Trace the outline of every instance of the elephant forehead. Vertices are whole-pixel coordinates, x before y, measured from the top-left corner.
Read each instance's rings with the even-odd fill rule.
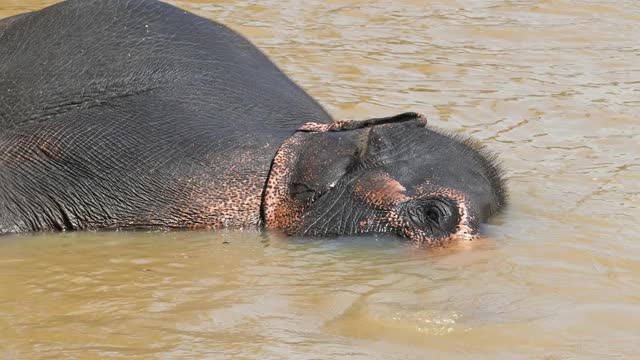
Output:
[[[478,167],[484,162],[490,162],[485,154],[480,150],[481,146],[466,137],[446,132],[429,127],[417,127],[412,123],[379,125],[372,129],[367,143],[366,158],[375,159],[379,163],[385,164],[399,171],[405,169],[410,170],[409,174],[419,171],[434,171],[442,169],[459,170]]]
[[[405,187],[410,195],[419,188],[449,188],[465,194],[469,200],[481,208],[487,208],[489,214],[495,213],[506,202],[505,187],[501,167],[496,163],[494,155],[487,152],[478,143],[463,136],[451,134],[428,128],[416,128],[406,124],[376,126],[369,138],[366,158],[374,160],[393,178]]]

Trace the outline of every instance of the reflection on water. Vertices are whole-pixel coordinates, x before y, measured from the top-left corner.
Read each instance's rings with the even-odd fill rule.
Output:
[[[369,238],[330,240],[284,239],[274,235],[229,232],[89,233],[15,236],[0,238],[0,359],[119,358],[183,359],[188,358],[329,358],[380,359],[399,358],[498,359],[634,358],[640,349],[640,238],[639,234],[640,166],[640,2],[603,0],[493,1],[385,1],[214,1],[194,0],[172,2],[201,15],[216,19],[247,35],[338,118],[368,118],[412,110],[427,114],[432,124],[474,136],[501,155],[510,179],[512,205],[507,213],[487,227],[488,239],[450,249],[425,252],[393,239]],[[42,7],[53,1],[19,1],[0,2],[0,17]]]

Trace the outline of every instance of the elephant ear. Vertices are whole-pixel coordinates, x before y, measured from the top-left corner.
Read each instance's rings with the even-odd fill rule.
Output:
[[[333,188],[343,176],[361,164],[367,151],[370,131],[374,126],[386,124],[416,121],[423,126],[426,125],[426,117],[416,113],[404,113],[396,116],[361,120],[339,121],[329,124],[305,123],[295,133],[282,144],[273,161],[263,197],[262,210],[262,219],[267,228],[278,229],[291,233],[309,207],[325,193]]]
[[[361,129],[367,128],[378,125],[396,123],[400,123],[410,121],[417,121],[426,127],[427,123],[427,119],[425,115],[413,112],[408,112],[389,117],[375,118],[363,120],[347,120],[339,121],[329,124],[310,122],[304,124],[297,130],[304,132],[337,132]]]

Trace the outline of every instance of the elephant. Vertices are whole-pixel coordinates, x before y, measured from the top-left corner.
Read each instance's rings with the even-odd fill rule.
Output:
[[[365,234],[393,234],[430,247],[478,237],[480,225],[506,207],[507,199],[504,171],[494,155],[472,139],[433,127],[422,114],[410,112],[364,120],[334,121],[325,109],[287,76],[247,39],[225,26],[156,0],[70,0],[0,21],[0,234],[31,232],[112,229],[262,229],[287,235],[329,237]]]

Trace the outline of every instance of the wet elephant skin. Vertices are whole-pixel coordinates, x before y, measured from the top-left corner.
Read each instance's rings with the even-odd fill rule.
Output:
[[[293,234],[322,236],[379,232],[389,232],[431,245],[454,236],[475,237],[480,223],[504,207],[505,193],[501,173],[492,156],[472,141],[433,130],[418,113],[351,123],[333,122],[329,114],[246,39],[226,27],[158,1],[88,1],[70,0],[41,10],[0,20],[0,233],[111,228],[267,228]]]

